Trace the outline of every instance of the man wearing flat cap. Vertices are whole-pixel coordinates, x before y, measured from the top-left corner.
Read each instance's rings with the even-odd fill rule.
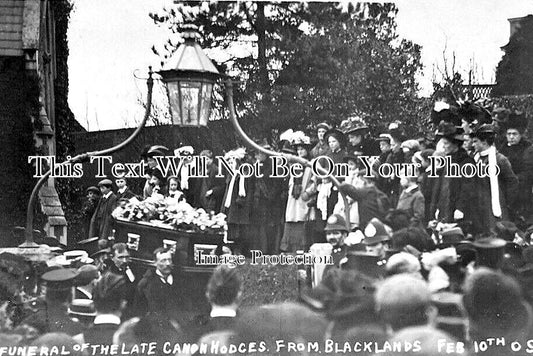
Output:
[[[486,124],[481,126],[471,133],[472,142],[475,152],[474,158],[476,162],[481,162],[485,167],[486,165],[499,167],[499,174],[481,179],[478,186],[479,192],[479,197],[478,212],[479,224],[483,232],[489,232],[495,225],[497,221],[507,220],[509,215],[509,206],[515,202],[518,186],[518,180],[511,167],[509,160],[495,149],[494,145],[495,135],[495,131],[492,125]]]
[[[101,180],[98,185],[102,194],[92,218],[91,223],[91,227],[89,233],[89,237],[99,236],[102,239],[108,239],[112,232],[113,219],[111,215],[117,204],[117,198],[112,189],[112,181],[109,179]]]

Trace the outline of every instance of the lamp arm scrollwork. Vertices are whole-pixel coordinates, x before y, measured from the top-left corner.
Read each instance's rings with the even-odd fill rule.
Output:
[[[245,144],[250,148],[264,153],[268,156],[281,156],[285,157],[290,161],[299,163],[306,167],[312,167],[312,162],[304,158],[267,149],[259,145],[250,138],[244,131],[237,120],[235,110],[233,99],[233,83],[231,79],[227,78],[225,81],[225,89],[228,102],[229,116],[231,122],[237,133],[243,139]],[[346,224],[349,231],[351,230],[349,207],[347,196],[339,189],[341,184],[337,178],[331,175],[330,178],[341,194],[344,203],[345,209],[344,208]],[[318,172],[326,176],[328,172],[318,164],[315,168],[319,171]]]
[[[149,76],[147,80],[147,94],[145,114],[141,123],[131,135],[124,141],[115,146],[103,150],[83,153],[70,158],[58,165],[61,165],[83,162],[89,161],[90,157],[108,155],[123,149],[135,139],[144,127],[151,113],[152,93],[153,86],[152,67],[149,67]],[[48,179],[53,170],[50,169],[38,180],[31,193],[27,208],[25,235],[25,242],[18,247],[26,247],[30,248],[39,246],[33,241],[33,228],[34,208],[38,193],[41,188]]]

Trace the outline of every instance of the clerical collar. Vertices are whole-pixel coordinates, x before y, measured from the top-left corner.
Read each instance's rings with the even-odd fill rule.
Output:
[[[228,307],[222,306],[217,306],[213,305],[210,313],[210,317],[214,318],[215,317],[236,317],[236,310],[233,309]]]
[[[173,284],[173,278],[172,274],[170,274],[166,277],[158,270],[156,270],[156,273],[159,277],[163,283],[171,285]]]

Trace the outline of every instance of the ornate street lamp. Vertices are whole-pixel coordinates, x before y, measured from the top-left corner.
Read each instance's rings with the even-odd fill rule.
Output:
[[[182,28],[183,36],[185,40],[159,72],[164,83],[166,84],[172,118],[174,124],[185,126],[206,126],[211,111],[212,91],[215,81],[221,78],[226,77],[225,84],[230,120],[235,129],[246,145],[254,150],[262,152],[269,156],[276,155],[284,156],[290,161],[297,162],[305,166],[312,166],[311,162],[303,158],[266,149],[253,141],[244,131],[237,120],[233,100],[233,84],[230,78],[220,74],[209,58],[205,54],[195,39],[200,38],[197,25],[185,24]],[[345,209],[345,217],[348,229],[350,230],[349,209]],[[340,186],[340,182],[335,177],[331,177],[332,181],[336,186]],[[345,206],[349,206],[347,197],[341,192]],[[319,166],[318,171],[324,174],[328,173]]]
[[[166,87],[173,124],[181,126],[207,126],[211,111],[212,96],[214,83],[221,75],[211,61],[205,54],[196,40],[200,37],[197,26],[190,24],[182,26],[184,41],[159,72]]]

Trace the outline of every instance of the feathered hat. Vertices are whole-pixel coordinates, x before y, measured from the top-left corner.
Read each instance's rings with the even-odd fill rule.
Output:
[[[492,121],[492,117],[490,112],[478,102],[464,101],[459,101],[458,114],[461,119],[465,121],[471,126],[478,126],[486,124],[490,124]]]
[[[460,126],[462,123],[461,118],[458,113],[458,107],[441,100],[435,102],[434,107],[431,113],[431,120],[434,126],[438,126],[442,121],[446,122],[451,123],[455,126]]]
[[[280,141],[284,141],[286,142],[295,148],[298,146],[302,146],[306,148],[307,150],[311,145],[311,141],[309,137],[302,131],[294,131],[290,129],[281,134],[280,137]]]
[[[362,118],[360,116],[354,115],[342,121],[339,128],[345,135],[352,133],[358,132],[363,133],[368,130],[369,130],[369,128]]]

